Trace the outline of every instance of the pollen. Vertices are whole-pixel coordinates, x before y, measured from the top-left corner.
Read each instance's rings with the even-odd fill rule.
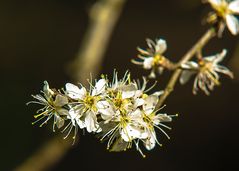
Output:
[[[90,110],[97,111],[96,104],[98,100],[99,100],[97,96],[93,96],[87,95],[85,99],[84,98],[84,102],[86,110]]]
[[[223,17],[225,17],[226,14],[230,13],[230,10],[228,10],[228,3],[226,1],[222,1],[221,5],[216,8],[218,15],[218,16]]]
[[[157,53],[154,57],[153,64],[154,62],[154,66],[162,65],[164,61],[164,57],[162,55],[158,54]]]

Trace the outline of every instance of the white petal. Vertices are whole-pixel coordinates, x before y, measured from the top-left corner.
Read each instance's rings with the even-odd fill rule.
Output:
[[[215,64],[216,64],[222,61],[226,55],[227,54],[227,50],[225,49],[223,49],[222,52],[212,56],[206,57],[204,59],[205,61],[214,63]]]
[[[147,44],[150,49],[154,49],[155,45],[154,41],[150,39],[146,39]]]
[[[156,53],[161,54],[162,54],[166,51],[167,47],[166,41],[162,39],[158,39],[160,40],[157,40],[155,48]]]
[[[180,83],[183,84],[187,83],[187,82],[194,73],[195,75],[195,72],[186,70],[185,70],[183,71],[182,72],[180,78]]]
[[[239,0],[234,0],[236,1],[232,1],[229,5],[228,7],[229,9],[230,10],[234,13],[239,13]]]
[[[142,111],[140,109],[136,109],[136,110],[132,112],[129,114],[130,118],[131,121],[132,119],[132,122],[139,123],[141,122],[142,118]]]
[[[141,134],[140,130],[137,129],[133,127],[128,124],[127,126],[120,131],[121,136],[124,141],[129,142],[130,142],[134,139],[140,137]]]
[[[156,78],[156,74],[154,70],[155,69],[152,69],[148,77],[151,79],[155,79]]]
[[[211,7],[216,8],[222,4],[222,0],[208,0],[208,2],[213,6]]]
[[[141,136],[141,130],[136,127],[130,127],[129,131],[129,135],[133,138],[132,139],[140,138]]]
[[[87,94],[87,91],[85,87],[82,87],[80,90],[78,97],[79,95],[79,99],[84,99]]]
[[[140,98],[136,98],[135,100],[134,107],[136,108],[143,105],[145,103],[144,99]]]
[[[149,56],[151,54],[149,52],[141,48],[137,47],[137,50],[143,55]]]
[[[149,135],[148,131],[141,131],[141,133],[139,137],[137,138],[141,139],[145,139],[150,136]]]
[[[152,94],[153,95],[158,96],[158,97],[162,95],[163,93],[164,95],[164,91],[162,89],[161,91],[157,91]]]
[[[55,115],[56,119],[56,124],[58,128],[61,128],[64,124],[64,119],[59,116]]]
[[[239,30],[239,22],[236,17],[235,17],[232,15],[226,15],[226,21],[228,28],[233,35],[234,35],[238,34]]]
[[[214,61],[216,64],[222,61],[226,55],[227,54],[227,50],[225,49],[223,49],[223,51],[221,53],[216,55],[216,60]]]
[[[76,122],[78,126],[82,129],[86,127],[85,123],[79,118],[75,120],[77,121]]]
[[[212,62],[216,60],[217,56],[218,55],[214,55],[212,56],[204,57],[203,60],[207,62]]]
[[[151,135],[150,138],[145,140],[144,144],[147,150],[152,150],[155,146],[156,142],[154,137]],[[155,134],[155,136],[156,136],[156,135]]]
[[[99,101],[97,104],[98,111],[101,115],[102,119],[107,120],[111,119],[114,115],[115,114],[115,110],[114,112],[112,105],[110,105],[110,103],[106,101]]]
[[[143,92],[142,90],[136,90],[135,93],[134,98],[137,98],[142,96]]]
[[[54,100],[54,105],[58,107],[61,107],[67,104],[68,104],[68,98],[59,94],[56,96],[55,102]]]
[[[143,106],[143,110],[144,110],[146,114],[151,114],[154,110],[156,106],[158,101],[158,97],[153,95],[151,95],[145,98],[145,102]]]
[[[150,58],[145,58],[143,65],[144,69],[151,69],[153,66],[153,62],[154,58],[152,57],[148,57]]]
[[[188,62],[187,62],[181,65],[182,68],[185,69],[197,69],[198,68],[198,64],[196,62],[190,61]]]
[[[131,137],[129,135],[126,131],[127,130],[122,129],[120,132],[121,138],[126,142],[130,142],[131,141]]]
[[[96,84],[92,92],[92,96],[98,95],[104,92],[105,91],[106,81],[105,79],[100,79]]]
[[[69,97],[71,97],[73,99],[83,99],[85,96],[87,92],[85,88],[83,86],[80,90],[79,87],[74,85],[75,84],[68,83],[64,86],[66,87],[66,91]]]
[[[137,90],[135,85],[133,84],[128,84],[130,85],[121,86],[120,89],[122,92],[122,97],[123,99],[130,98],[134,96],[135,96],[136,90]]]
[[[85,123],[86,127],[88,132],[90,133],[96,131],[98,127],[97,119],[94,113],[92,112],[88,112],[87,114],[86,112]]]
[[[77,114],[74,109],[70,109],[69,111],[69,115],[71,119],[75,119],[77,116]]]
[[[44,81],[44,83],[43,90],[47,97],[52,97],[50,96],[54,95],[54,93],[49,87],[49,85],[47,81]]]
[[[233,73],[227,68],[225,66],[217,65],[218,66],[213,69],[217,72],[218,72],[222,73],[229,76],[229,77],[233,79],[234,77]]]
[[[69,114],[68,110],[61,108],[57,110],[57,113],[61,116],[68,116]]]
[[[82,113],[83,108],[79,108],[77,109],[72,109],[68,112],[70,113],[71,111],[71,118],[75,120],[74,121],[81,129],[86,128],[86,126],[84,120],[86,118],[82,117],[83,113],[83,111]]]
[[[172,121],[172,117],[171,117],[166,114],[158,114],[156,117],[158,118],[160,122],[171,122]]]

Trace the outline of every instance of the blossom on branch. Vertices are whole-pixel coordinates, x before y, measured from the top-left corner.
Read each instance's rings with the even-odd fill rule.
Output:
[[[37,101],[31,101],[26,104],[30,104],[32,103],[36,104],[39,104],[43,106],[44,107],[40,109],[36,112],[39,114],[35,115],[34,114],[34,118],[40,118],[33,122],[33,124],[34,124],[40,121],[45,118],[46,118],[43,123],[40,124],[40,128],[41,127],[45,124],[47,124],[49,120],[53,117],[54,118],[53,125],[53,130],[55,133],[55,126],[56,124],[57,128],[61,128],[64,124],[64,118],[69,114],[68,111],[64,106],[68,104],[68,98],[63,95],[55,90],[50,89],[47,81],[45,81],[42,93],[43,95],[40,94],[34,95],[31,96]]]
[[[233,35],[237,35],[239,32],[239,22],[237,18],[233,15],[238,15],[239,13],[239,0],[230,1],[230,2],[226,0],[208,0],[208,1],[216,13],[211,14],[208,19],[209,22],[214,23],[218,21],[219,20],[223,20],[224,22],[220,22],[219,25],[219,32],[221,32],[224,30],[225,24],[226,23],[227,26],[230,31]]]
[[[66,83],[66,94],[71,98],[75,100],[74,103],[73,108],[75,108],[78,112],[82,119],[83,119],[82,122],[85,123],[85,126],[88,132],[93,132],[100,131],[99,125],[97,121],[97,116],[98,112],[97,103],[101,100],[104,95],[105,91],[106,80],[104,79],[100,79],[96,84],[95,86],[94,86],[90,84],[91,88],[88,92],[85,87],[82,86],[81,88],[70,83]]]
[[[172,64],[163,54],[167,49],[167,45],[165,40],[161,39],[156,39],[154,43],[154,41],[150,39],[146,39],[146,40],[148,47],[146,50],[138,47],[137,50],[139,51],[138,58],[140,59],[139,61],[134,59],[133,58],[132,62],[137,65],[142,65],[144,69],[149,70],[151,70],[151,72],[149,76],[151,78],[155,78],[157,73],[161,74],[165,68],[168,69],[172,69]]]
[[[142,142],[148,151],[154,148],[156,143],[160,144],[156,135],[155,127],[168,137],[166,133],[162,128],[171,129],[162,123],[164,122],[172,122],[172,116],[165,114],[159,114],[156,108],[159,96],[164,92],[160,91],[149,94],[147,93],[152,87],[146,89],[147,80],[144,77],[142,85],[138,82],[130,79],[130,73],[127,71],[122,79],[118,79],[117,73],[115,71],[112,83],[111,81],[110,83],[106,76],[94,83],[90,82],[90,88],[88,89],[82,85],[77,86],[68,82],[65,86],[65,90],[59,91],[50,89],[46,81],[43,92],[44,96],[38,95],[32,96],[39,101],[29,102],[40,104],[44,106],[40,111],[43,111],[34,117],[42,116],[48,118],[42,123],[44,124],[54,116],[53,129],[56,123],[58,128],[63,128],[62,132],[67,132],[64,138],[68,138],[74,127],[74,142],[79,129],[85,129],[90,133],[95,133],[103,140],[108,140],[107,147],[110,151],[122,151],[132,147],[133,143],[135,145],[137,150],[144,156],[144,155],[139,147],[139,143]],[[63,127],[65,123],[67,123],[65,127]]]
[[[217,64],[223,60],[227,52],[225,49],[220,53],[212,56],[206,57],[199,59],[198,63],[191,61],[185,63],[180,66],[184,69],[182,72],[180,79],[180,84],[184,84],[189,80],[192,75],[196,74],[195,81],[194,79],[193,93],[196,94],[199,88],[206,94],[208,95],[210,94],[209,90],[213,90],[215,85],[217,86],[220,85],[219,78],[220,78],[218,73],[221,73],[233,78],[233,74],[229,69],[224,66]]]

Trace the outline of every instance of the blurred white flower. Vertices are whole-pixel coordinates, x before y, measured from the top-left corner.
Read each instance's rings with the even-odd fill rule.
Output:
[[[65,118],[69,115],[68,110],[63,107],[64,106],[68,104],[68,98],[61,94],[49,88],[49,85],[47,81],[44,81],[44,83],[43,92],[42,90],[43,95],[37,94],[39,95],[32,95],[33,98],[37,100],[38,101],[31,101],[28,103],[27,104],[33,103],[42,105],[43,107],[36,112],[40,114],[34,115],[35,118],[40,118],[34,122],[32,123],[34,124],[43,119],[46,118],[44,122],[40,124],[40,127],[47,123],[52,117],[54,117],[53,126],[53,131],[55,131],[55,125],[59,128],[61,128],[64,124]]]
[[[138,65],[142,65],[144,69],[149,70],[151,70],[151,72],[149,76],[151,78],[155,78],[156,76],[155,72],[157,72],[160,74],[163,72],[164,68],[168,68],[167,69],[171,68],[171,64],[169,60],[163,56],[163,53],[166,51],[167,47],[166,41],[162,39],[156,39],[155,43],[154,41],[150,39],[146,39],[146,41],[148,46],[149,47],[145,50],[141,48],[137,48],[139,52],[138,59],[139,57],[140,61],[133,59],[132,61],[133,63]]]
[[[224,50],[222,52],[213,56],[206,57],[201,59],[198,63],[191,61],[182,64],[182,68],[185,69],[182,72],[180,79],[181,84],[185,84],[190,78],[193,74],[197,74],[195,80],[194,79],[193,93],[196,94],[199,88],[205,92],[208,96],[210,94],[209,90],[213,90],[214,86],[220,84],[219,79],[219,74],[217,73],[222,73],[229,76],[231,78],[233,78],[233,74],[229,69],[224,66],[217,64],[223,60],[227,52],[228,51]]]
[[[221,18],[225,21],[228,28],[233,35],[234,35],[238,34],[239,30],[239,22],[237,18],[233,15],[238,15],[239,13],[239,0],[230,1],[224,0],[208,0],[212,7],[216,12],[216,14],[210,16],[209,19],[210,20],[217,20],[217,17],[214,15],[216,15]]]

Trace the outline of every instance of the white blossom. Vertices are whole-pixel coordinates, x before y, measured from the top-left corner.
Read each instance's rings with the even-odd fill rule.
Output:
[[[233,35],[237,35],[239,31],[239,22],[237,18],[233,15],[238,15],[239,13],[239,0],[230,1],[224,0],[208,0],[208,1],[211,5],[214,10],[216,11],[216,15],[220,17],[225,21],[228,28]],[[213,15],[209,18],[215,18]]]
[[[148,92],[153,88],[155,84],[147,89],[146,88],[147,81],[144,77],[141,85],[139,81],[131,80],[129,71],[128,73],[127,71],[122,79],[118,79],[117,71],[114,75],[112,83],[104,76],[94,84],[90,83],[90,90],[81,85],[79,86],[69,83],[66,84],[63,93],[49,88],[47,82],[45,82],[43,96],[40,95],[32,96],[39,101],[30,102],[44,105],[44,107],[39,110],[44,111],[35,117],[42,116],[47,117],[43,124],[47,122],[50,118],[54,116],[53,130],[56,123],[58,128],[64,127],[63,126],[66,121],[67,123],[62,132],[66,133],[64,139],[66,138],[73,132],[74,143],[79,129],[86,129],[89,133],[94,132],[103,140],[108,139],[107,149],[114,151],[122,151],[131,148],[134,143],[137,150],[144,156],[144,155],[139,147],[139,142],[143,142],[144,146],[149,150],[153,149],[156,143],[159,144],[156,136],[155,127],[167,135],[160,127],[161,126],[169,128],[161,123],[162,122],[171,121],[171,117],[165,114],[157,114],[156,106],[158,101],[158,97],[164,92],[161,91],[155,92],[149,95]],[[155,47],[159,52],[163,52],[163,50]]]
[[[196,74],[196,77],[194,81],[193,92],[195,94],[196,94],[199,88],[203,91],[208,95],[210,94],[209,90],[213,90],[215,85],[219,85],[220,84],[219,79],[220,77],[218,73],[221,73],[233,78],[233,74],[229,69],[224,66],[217,64],[223,60],[225,56],[227,51],[223,50],[222,52],[213,56],[211,56],[203,58],[197,63],[193,61],[185,62],[187,63],[182,64],[182,68],[184,69],[181,75],[180,80],[181,84],[185,84],[189,79],[192,75]]]
[[[162,123],[163,122],[171,122],[172,120],[171,116],[164,114],[157,113],[156,106],[158,101],[158,97],[154,95],[151,95],[145,98],[145,103],[143,104],[142,113],[143,122],[141,124],[143,127],[143,131],[141,134],[141,135],[145,135],[140,139],[144,142],[144,144],[147,150],[150,150],[154,148],[156,143],[160,145],[161,147],[161,145],[158,141],[156,135],[155,128],[159,129],[162,133],[166,135],[167,138],[169,138],[169,136],[167,134],[161,127],[166,127],[164,128],[170,129],[170,128]]]
[[[132,61],[133,63],[138,65],[142,65],[144,69],[149,70],[151,70],[151,72],[149,76],[150,78],[154,78],[156,77],[156,73],[154,72],[158,72],[160,74],[163,72],[164,68],[170,68],[170,65],[168,59],[163,56],[163,53],[166,51],[167,47],[166,41],[162,39],[156,39],[155,43],[154,41],[150,39],[146,39],[146,41],[148,46],[149,47],[145,50],[141,48],[137,48],[139,52],[138,58],[140,59],[139,61],[134,59]]]
[[[162,91],[153,93],[154,94],[148,95],[145,93],[147,92],[146,87],[147,81],[144,79],[142,86],[134,81],[135,80],[131,81],[126,75],[124,81],[115,79],[119,87],[115,86],[116,84],[111,85],[107,87],[106,92],[109,88],[110,93],[111,92],[106,100],[100,101],[98,103],[98,110],[101,115],[101,117],[104,121],[101,122],[102,128],[102,134],[101,139],[108,139],[107,148],[113,151],[120,151],[125,150],[132,147],[132,143],[136,145],[136,149],[144,156],[144,155],[139,147],[139,142],[143,142],[145,147],[149,150],[153,149],[156,143],[160,144],[157,139],[155,129],[155,127],[165,134],[168,138],[168,136],[165,132],[161,127],[165,127],[171,129],[165,125],[161,122],[170,122],[172,117],[165,114],[157,114],[156,106],[158,101],[158,97],[163,93]]]
[[[81,118],[88,132],[93,132],[100,131],[99,125],[97,119],[98,110],[97,105],[98,101],[100,101],[105,92],[106,80],[104,79],[100,79],[100,80],[96,82],[95,86],[91,87],[91,90],[88,92],[85,87],[81,86],[81,88],[70,83],[66,83],[66,94],[73,99],[76,100],[75,105],[76,103],[75,108],[79,108],[81,110],[77,110],[83,113]]]
[[[137,138],[140,133],[139,130],[138,119],[140,119],[140,110],[138,109],[134,109],[132,100],[135,93],[132,93],[131,87],[130,83],[128,88],[126,84],[125,86],[121,86],[120,89],[116,89],[117,91],[111,99],[112,100],[100,101],[98,103],[98,109],[101,116],[105,121],[104,123],[109,125],[113,122],[115,123],[113,126],[103,137],[110,137],[108,143],[107,148],[111,148],[110,147],[116,136],[116,135],[121,136],[122,139],[126,142],[130,142],[130,143],[136,138]]]
[[[40,118],[34,122],[32,123],[34,124],[43,119],[46,118],[43,123],[40,124],[40,127],[47,123],[52,117],[54,118],[53,125],[53,131],[55,131],[55,125],[59,128],[60,128],[64,125],[65,119],[64,119],[67,115],[68,117],[68,110],[63,107],[68,104],[68,98],[63,95],[57,92],[56,92],[49,88],[49,85],[47,81],[44,82],[43,92],[42,90],[43,95],[37,94],[39,95],[32,95],[33,98],[37,100],[38,101],[31,101],[28,103],[27,104],[33,103],[42,105],[43,107],[36,112],[40,114],[34,115],[35,118]]]

